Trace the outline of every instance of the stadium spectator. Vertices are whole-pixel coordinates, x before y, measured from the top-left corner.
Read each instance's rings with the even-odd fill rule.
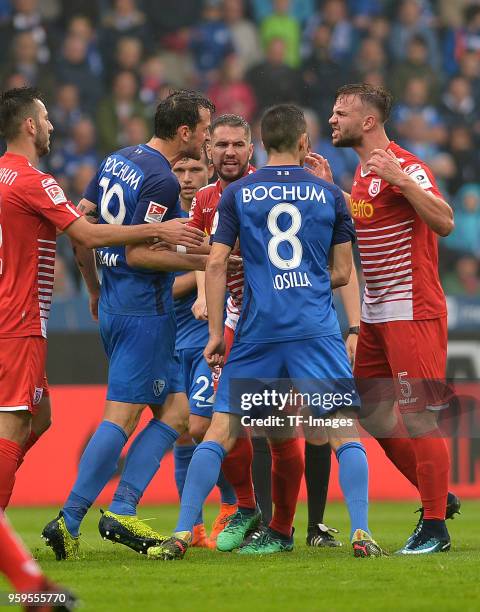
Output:
[[[192,2],[192,0],[161,0],[161,4],[162,10],[159,10],[159,0],[142,0],[142,4],[153,32],[158,40],[183,28],[187,28],[196,24],[200,20],[202,5],[199,1]]]
[[[277,38],[281,38],[285,43],[285,60],[288,65],[292,67],[298,67],[300,60],[300,40],[301,30],[300,25],[296,18],[289,15],[290,0],[273,0],[273,12],[260,23],[260,34],[263,50],[267,48],[271,40]]]
[[[444,60],[444,64],[446,72],[451,75],[457,72],[459,61],[465,53],[470,52],[478,53],[480,46],[480,6],[473,2],[464,6],[462,23],[456,27],[447,29],[444,39],[443,48]]]
[[[365,75],[372,73],[380,73],[385,78],[387,71],[387,57],[381,42],[380,42],[374,38],[366,37],[361,42],[353,64],[358,76],[361,81],[365,80]]]
[[[397,15],[392,27],[390,39],[391,52],[395,61],[400,61],[405,59],[409,41],[415,36],[419,35],[423,36],[428,48],[428,60],[430,65],[436,68],[440,67],[440,55],[436,33],[432,28],[428,27],[429,23],[422,11],[422,3],[418,0],[403,0],[400,4],[398,10]]]
[[[139,79],[142,66],[143,46],[142,41],[138,38],[130,36],[125,36],[118,39],[114,57],[110,72],[107,76],[109,82],[111,82],[116,74],[121,71],[132,71]]]
[[[232,113],[240,116],[250,123],[253,119],[257,104],[254,92],[252,88],[244,79],[244,68],[238,56],[231,54],[225,58],[221,70],[219,81],[208,89],[207,95],[216,107],[216,112],[220,115],[228,113]]]
[[[99,158],[95,146],[95,127],[92,121],[87,118],[81,118],[72,128],[70,138],[66,141],[62,147],[52,154],[49,161],[51,171],[59,176],[66,176],[69,180],[74,176],[78,168],[82,165],[98,166]]]
[[[83,11],[82,14],[76,15],[70,20],[68,27],[68,32],[69,34],[78,36],[86,41],[87,45],[87,58],[89,66],[93,73],[97,75],[101,75],[103,70],[103,60],[99,49],[97,33],[93,26],[91,19],[83,14]]]
[[[474,98],[477,99],[480,94],[480,65],[478,53],[473,51],[468,51],[463,54],[459,62],[459,75],[467,79],[471,85]]]
[[[470,297],[480,297],[480,285],[479,262],[478,258],[470,255],[465,255],[457,260],[454,272],[447,272],[442,279],[443,286],[446,293],[452,295]]]
[[[165,81],[177,88],[195,88],[196,82],[199,80],[196,72],[192,54],[189,47],[189,40],[190,34],[188,29],[184,28],[162,40],[162,47],[159,52],[158,55],[163,65],[163,70]]]
[[[455,228],[451,235],[446,238],[443,242],[445,246],[454,251],[459,255],[463,255],[467,254],[476,257],[480,257],[480,183],[467,183],[459,191],[456,197],[455,218]]]
[[[2,53],[2,57],[5,57],[6,51],[9,47],[13,38],[19,33],[24,32],[30,32],[33,36],[38,46],[38,59],[40,63],[48,63],[51,57],[47,36],[47,28],[39,8],[39,4],[38,0],[11,0],[12,12],[10,18],[0,31],[0,50]]]
[[[245,9],[243,0],[224,0],[223,9],[224,20],[230,31],[235,52],[241,59],[246,70],[261,61],[262,57],[262,53],[259,40],[259,34],[257,29],[251,21],[245,18]]]
[[[73,126],[82,116],[82,110],[80,106],[79,93],[77,86],[73,84],[65,84],[58,87],[56,93],[56,97],[50,111],[52,121],[55,126],[55,142],[56,146],[60,146],[63,139],[67,138]]]
[[[28,86],[41,86],[45,96],[48,100],[52,98],[55,85],[50,69],[44,64],[40,63],[39,58],[40,53],[39,46],[32,31],[26,30],[15,35],[11,42],[11,59],[5,63],[0,72],[0,79],[3,80],[13,73],[21,75]]]
[[[478,170],[480,167],[480,155],[471,130],[469,126],[464,124],[459,124],[454,126],[450,129],[447,142],[448,144],[448,150],[452,156],[456,167],[456,171],[453,177],[448,181],[448,189],[454,196],[463,184],[476,182],[479,178]]]
[[[305,23],[313,16],[315,9],[315,0],[291,0],[290,2],[289,13],[300,23]],[[257,23],[260,23],[272,13],[274,4],[273,0],[251,0],[254,17]]]
[[[313,34],[319,24],[324,24],[331,29],[330,48],[331,57],[346,66],[352,57],[358,38],[358,34],[348,16],[347,6],[345,0],[326,0],[321,9],[309,22],[305,32],[303,49],[304,55],[310,55],[311,49]]]
[[[475,100],[472,94],[472,89],[470,81],[461,76],[455,76],[449,83],[442,97],[442,113],[449,125],[453,125],[457,123],[466,123],[473,127],[478,120],[478,112],[476,108]]]
[[[147,125],[145,121],[142,117],[134,116],[126,121],[125,126],[125,135],[126,141],[125,146],[131,146],[135,145],[139,143],[146,142],[148,138],[148,130]]]
[[[288,66],[286,62],[286,48],[284,40],[280,38],[276,38],[271,40],[267,48],[265,61],[255,66],[247,73],[246,78],[254,90],[260,108],[265,108],[277,103],[292,101],[301,103],[303,94],[302,85],[301,72],[297,69]]]
[[[223,20],[221,0],[204,0],[202,17],[199,23],[191,29],[190,42],[190,48],[192,52],[196,69],[203,84],[207,86],[215,80],[215,73],[218,71],[225,56],[233,52],[233,43],[230,31],[228,27]]]
[[[74,84],[78,87],[82,108],[90,113],[94,112],[98,101],[102,94],[103,87],[102,82],[92,70],[88,61],[88,43],[82,36],[69,34],[65,39],[61,53],[57,60],[56,73],[57,78],[60,83]]]
[[[428,86],[428,95],[427,99],[429,103],[434,104],[438,102],[439,88],[439,79],[438,72],[429,64],[428,57],[428,47],[422,35],[415,35],[409,40],[407,48],[406,57],[395,65],[389,80],[393,94],[398,100],[405,90],[408,82],[413,78],[420,78],[426,82]]]
[[[116,75],[113,82],[111,95],[103,98],[99,105],[97,116],[97,127],[100,151],[104,154],[124,146],[126,141],[125,126],[127,120],[134,116],[145,118],[145,107],[138,97],[139,91],[138,84],[134,74],[124,70]]]

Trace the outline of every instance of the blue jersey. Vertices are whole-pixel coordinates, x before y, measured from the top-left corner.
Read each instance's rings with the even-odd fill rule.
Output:
[[[208,330],[208,321],[199,320],[195,319],[191,309],[197,297],[197,291],[195,290],[187,295],[174,301],[174,305],[177,322],[177,328],[176,343],[175,347],[177,351],[190,348],[204,348],[208,342],[209,335]],[[181,217],[189,217],[188,213],[182,210]],[[181,276],[187,272],[177,272],[174,276]]]
[[[339,326],[333,303],[328,265],[330,249],[333,245],[354,240],[353,224],[340,189],[314,176],[299,166],[269,166],[236,181],[225,189],[218,207],[218,225],[212,240],[233,247],[239,236],[245,275],[245,284],[242,310],[236,332],[235,342],[267,343],[339,334]]]
[[[181,216],[181,211],[178,201],[180,186],[166,158],[159,152],[147,145],[142,144],[125,148],[109,155],[102,163],[98,172],[87,188],[84,197],[97,205],[99,212],[99,223],[107,223],[125,225],[164,221]],[[147,315],[164,314],[173,310],[172,287],[174,275],[170,272],[158,272],[129,267],[126,262],[125,247],[103,247],[97,249],[97,261],[102,268],[102,286],[100,305],[104,312],[112,314]]]

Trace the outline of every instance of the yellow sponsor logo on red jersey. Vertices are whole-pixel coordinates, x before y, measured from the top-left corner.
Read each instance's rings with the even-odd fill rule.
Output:
[[[352,218],[371,218],[374,214],[375,210],[373,204],[362,199],[357,201],[358,200],[350,199],[351,210]]]

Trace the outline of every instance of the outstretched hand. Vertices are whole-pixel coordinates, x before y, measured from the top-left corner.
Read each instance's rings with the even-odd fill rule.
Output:
[[[202,245],[204,241],[204,232],[194,227],[187,225],[190,220],[187,218],[177,218],[159,224],[158,231],[158,237],[163,241],[171,244],[184,246],[187,247],[198,247]]]
[[[322,179],[328,182],[333,183],[333,176],[328,160],[318,153],[311,152],[306,155],[305,160],[305,169],[307,170],[317,177]]]

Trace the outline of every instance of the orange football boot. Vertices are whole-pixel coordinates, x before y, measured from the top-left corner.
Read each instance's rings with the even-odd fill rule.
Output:
[[[208,538],[205,528],[203,523],[193,526],[192,540],[190,544],[191,547],[201,547],[205,548],[209,547]]]
[[[236,513],[238,508],[237,504],[231,504],[221,503],[220,511],[215,520],[212,526],[212,530],[208,539],[208,547],[214,549],[216,548],[216,542],[218,534],[225,528],[229,521],[232,516]]]

